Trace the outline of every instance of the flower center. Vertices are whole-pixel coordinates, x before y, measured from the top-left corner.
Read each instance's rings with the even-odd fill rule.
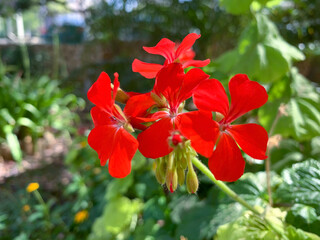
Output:
[[[230,124],[222,123],[224,124],[220,124],[219,127],[221,132],[224,132],[229,128]]]

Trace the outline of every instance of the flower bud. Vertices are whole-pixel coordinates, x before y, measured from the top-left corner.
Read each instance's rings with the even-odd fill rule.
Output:
[[[199,184],[197,176],[193,168],[189,168],[188,170],[186,182],[188,192],[191,193],[195,193],[198,189]]]
[[[166,185],[167,187],[170,191],[172,193],[177,189],[178,183],[178,175],[176,169],[174,169],[170,171],[167,171],[166,180]]]
[[[178,182],[181,187],[184,183],[185,179],[185,169],[183,169],[179,167],[177,168]]]
[[[165,171],[162,171],[160,163],[158,166],[158,163],[156,169],[155,174],[156,178],[159,184],[162,184],[160,185],[164,184],[166,179],[165,178]]]
[[[180,161],[180,165],[182,169],[186,169],[187,167],[187,160],[185,154],[182,154]]]

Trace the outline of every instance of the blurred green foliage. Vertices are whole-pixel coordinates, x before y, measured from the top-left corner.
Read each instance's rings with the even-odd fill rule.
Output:
[[[89,9],[86,15],[93,41],[101,41],[110,44],[110,53],[104,62],[94,63],[88,67],[92,75],[98,76],[96,68],[109,72],[119,71],[121,83],[125,83],[126,90],[145,90],[152,87],[152,80],[143,80],[131,71],[132,60],[136,57],[152,62],[150,56],[139,55],[143,45],[152,46],[164,37],[179,41],[190,32],[198,32],[202,35],[196,44],[197,59],[213,58],[212,63],[203,70],[226,85],[231,76],[237,73],[247,73],[251,79],[262,83],[268,91],[269,101],[265,106],[240,119],[241,123],[260,122],[269,132],[270,136],[280,135],[270,147],[272,197],[274,204],[272,208],[268,207],[269,198],[263,161],[257,161],[247,156],[246,174],[237,182],[228,184],[236,193],[252,205],[264,210],[272,227],[247,211],[238,203],[234,202],[215,186],[210,183],[206,177],[199,174],[200,188],[196,195],[188,195],[185,186],[181,186],[173,195],[158,184],[153,173],[153,161],[137,153],[132,162],[132,173],[124,179],[111,179],[105,166],[100,168],[96,154],[86,143],[86,135],[76,135],[65,159],[66,166],[71,175],[71,182],[61,187],[59,198],[45,193],[44,198],[50,210],[49,226],[43,207],[36,203],[23,189],[17,195],[6,193],[3,198],[14,198],[18,195],[21,200],[13,206],[10,200],[0,202],[0,230],[2,239],[111,239],[159,240],[179,239],[182,235],[190,240],[197,239],[319,239],[320,209],[320,151],[320,103],[319,86],[302,75],[295,66],[296,62],[318,54],[319,28],[319,16],[315,13],[319,7],[319,0],[250,0],[242,1],[228,0],[182,1],[174,0],[158,1],[144,0],[140,1],[102,1]],[[0,92],[6,96],[1,111],[2,140],[17,146],[21,130],[39,137],[47,125],[63,131],[77,116],[69,111],[69,106],[75,106],[82,102],[73,95],[69,96],[64,90],[59,90],[59,82],[47,78],[33,79],[32,83],[3,73],[0,84],[6,85]],[[81,210],[88,211],[89,217],[81,223],[75,222],[74,217]],[[21,210],[25,204],[29,204],[31,209],[28,213]],[[16,86],[14,95],[8,89]],[[15,152],[16,156],[21,157],[21,152]],[[139,46],[139,51],[131,46]],[[83,68],[78,74],[84,74]]]
[[[15,160],[21,161],[22,155],[19,140],[23,140],[27,136],[31,136],[34,144],[38,138],[42,136],[45,131],[51,128],[60,133],[67,132],[72,132],[72,127],[73,123],[79,120],[78,115],[73,111],[84,107],[84,100],[60,88],[58,80],[53,80],[46,76],[36,79],[23,79],[17,74],[11,75],[7,75],[5,67],[1,63],[0,68],[0,104],[1,108],[0,113],[0,143],[7,143]]]
[[[43,1],[33,0],[2,0],[0,4],[0,16],[7,17],[11,17],[14,13],[21,12],[29,10],[34,7],[40,6],[44,4],[50,5],[53,4],[57,6],[64,6],[65,8],[66,2],[65,0],[47,0]]]

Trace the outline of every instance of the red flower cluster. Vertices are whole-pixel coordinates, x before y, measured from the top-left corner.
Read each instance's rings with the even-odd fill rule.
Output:
[[[193,59],[195,55],[191,48],[200,35],[191,32],[180,44],[176,44],[168,39],[164,38],[154,47],[143,47],[148,53],[162,55],[166,60],[163,65],[142,62],[135,59],[132,66],[133,72],[138,72],[147,78],[155,78],[155,83],[152,91],[146,94],[132,93],[126,93],[119,88],[118,73],[115,74],[114,85],[106,73],[102,73],[98,79],[88,91],[88,99],[97,106],[92,108],[91,113],[95,127],[88,136],[88,144],[98,153],[101,165],[105,165],[109,159],[109,171],[112,176],[121,178],[127,176],[131,170],[131,161],[137,149],[146,157],[157,159],[157,168],[156,175],[159,183],[166,183],[170,190],[174,191],[178,184],[183,184],[185,177],[185,170],[188,169],[187,180],[187,186],[190,193],[197,190],[198,184],[191,160],[199,153],[209,159],[209,168],[218,180],[227,181],[234,181],[241,177],[244,171],[245,163],[239,147],[250,156],[257,159],[266,159],[265,155],[268,138],[267,132],[259,125],[253,123],[231,125],[232,122],[244,114],[265,104],[268,98],[266,91],[259,83],[249,80],[245,74],[237,74],[229,81],[229,89],[231,100],[230,107],[228,97],[221,83],[217,79],[212,79],[199,68],[193,68],[185,73],[184,69],[190,66],[197,67],[207,66],[209,59],[202,61]],[[185,101],[192,97],[198,110],[190,112],[183,112]],[[141,130],[136,139],[130,134],[135,129]],[[123,110],[114,101],[125,103]],[[216,112],[215,121],[211,112]]]

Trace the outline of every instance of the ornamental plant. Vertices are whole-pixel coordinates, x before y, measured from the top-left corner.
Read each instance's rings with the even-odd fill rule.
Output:
[[[123,178],[130,174],[132,159],[138,149],[145,157],[155,159],[155,174],[159,184],[165,184],[170,191],[174,192],[178,186],[186,183],[189,193],[196,193],[199,184],[197,176],[194,169],[194,165],[203,172],[207,169],[198,158],[199,154],[209,159],[208,163],[212,179],[230,182],[236,181],[244,174],[245,162],[242,156],[241,150],[253,158],[263,160],[267,158],[266,154],[268,135],[265,129],[258,124],[250,123],[241,125],[232,123],[237,119],[252,110],[259,108],[267,102],[268,96],[263,86],[256,82],[252,81],[244,74],[237,74],[229,81],[230,105],[227,93],[220,82],[216,79],[210,79],[209,75],[199,68],[193,68],[187,72],[186,67],[202,67],[207,65],[211,60],[193,60],[195,54],[191,48],[200,35],[192,33],[184,38],[181,44],[177,44],[168,39],[164,38],[154,47],[143,47],[148,53],[162,55],[165,59],[163,65],[143,62],[135,59],[132,65],[132,69],[147,78],[155,78],[154,88],[148,93],[125,92],[120,88],[119,74],[115,72],[113,85],[108,74],[103,72],[88,91],[88,99],[95,105],[91,110],[94,127],[88,137],[88,143],[97,152],[102,166],[108,164],[109,171],[112,177]],[[197,110],[188,112],[184,110],[185,102],[192,97]],[[123,110],[117,103],[125,104]],[[132,135],[133,131],[137,133],[137,139]],[[220,181],[218,185],[222,186]]]

